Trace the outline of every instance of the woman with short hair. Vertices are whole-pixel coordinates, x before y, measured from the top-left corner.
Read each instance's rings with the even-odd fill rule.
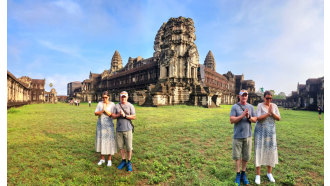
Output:
[[[271,182],[276,182],[272,175],[272,167],[275,167],[275,164],[278,164],[278,155],[276,137],[275,120],[280,121],[280,115],[279,110],[276,104],[271,103],[272,97],[272,93],[269,91],[265,91],[264,96],[264,102],[258,104],[257,109],[257,121],[254,132],[254,144],[255,156],[256,176],[255,183],[260,185],[260,173],[261,165],[266,165],[268,170],[267,176]]]
[[[98,161],[98,165],[101,165],[106,162],[104,156],[109,154],[107,166],[109,167],[112,166],[111,157],[117,152],[117,148],[115,138],[115,132],[114,125],[113,121],[111,117],[114,112],[115,107],[114,103],[109,101],[109,96],[107,91],[103,91],[102,97],[103,101],[99,102],[97,106],[95,111],[95,115],[98,116],[96,131],[95,144],[96,152],[100,152],[101,154],[101,158],[99,162]]]

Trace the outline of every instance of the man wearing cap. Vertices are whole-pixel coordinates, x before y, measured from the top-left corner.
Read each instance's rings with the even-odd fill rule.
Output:
[[[250,160],[252,148],[252,135],[251,122],[255,123],[257,119],[256,114],[254,108],[251,104],[247,103],[248,97],[248,92],[245,90],[241,90],[239,94],[239,99],[240,101],[232,106],[230,114],[230,123],[234,125],[234,131],[232,149],[232,157],[235,162],[236,166],[236,172],[237,172],[235,181],[239,186],[241,179],[245,185],[249,184],[245,171],[246,171],[247,163]],[[242,161],[242,171],[240,171],[240,165]]]
[[[132,148],[133,135],[132,131],[133,127],[130,121],[136,119],[135,110],[134,106],[131,103],[127,102],[128,96],[128,92],[124,91],[120,93],[120,101],[121,102],[116,105],[115,114],[113,114],[113,118],[115,119],[117,118],[116,136],[118,147],[119,147],[122,159],[121,163],[118,167],[120,170],[127,166],[127,172],[132,172],[131,158],[132,154],[133,146]],[[127,156],[126,156],[126,152],[124,146],[126,147],[127,152]],[[126,163],[126,157],[128,161]]]

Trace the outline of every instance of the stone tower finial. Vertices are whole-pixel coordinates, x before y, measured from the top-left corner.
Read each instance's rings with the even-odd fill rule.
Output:
[[[117,71],[123,67],[122,59],[118,51],[116,50],[112,58],[111,62],[110,73]]]
[[[186,78],[197,79],[197,71],[199,63],[199,56],[196,44],[194,43],[196,39],[194,23],[192,19],[181,17],[176,18],[171,18],[164,24],[160,28],[155,38],[154,47],[154,58],[159,58],[158,61],[160,65],[160,79],[173,78]]]
[[[206,67],[212,69],[214,72],[216,68],[216,66],[215,59],[210,49],[205,59],[204,64]]]

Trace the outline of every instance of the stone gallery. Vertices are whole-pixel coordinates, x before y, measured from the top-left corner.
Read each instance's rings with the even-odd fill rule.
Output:
[[[57,94],[55,89],[54,88],[49,92],[45,91],[45,79],[31,79],[31,78],[27,76],[23,76],[19,78],[16,78],[11,72],[7,71],[7,108],[15,106],[19,106],[32,103],[40,103],[49,102],[53,103],[57,102]]]
[[[129,101],[141,105],[146,105],[153,106],[183,104],[210,107],[218,106],[221,104],[234,104],[237,100],[237,96],[240,89],[247,89],[249,92],[249,103],[256,103],[262,99],[255,94],[255,82],[252,80],[244,80],[244,75],[234,75],[229,71],[225,74],[220,74],[215,71],[216,67],[215,58],[210,50],[206,56],[204,64],[199,64],[199,55],[195,40],[196,40],[194,23],[191,18],[177,17],[179,18],[171,18],[161,26],[156,35],[154,43],[154,52],[152,57],[145,59],[140,57],[134,58],[129,57],[127,64],[124,66],[119,52],[116,50],[112,58],[110,69],[98,74],[90,72],[89,78],[81,82],[70,82],[67,87],[69,99],[79,99],[82,101],[99,101],[103,90],[109,90],[112,101],[119,101],[119,93],[125,89],[129,94]]]
[[[280,100],[274,100],[274,101],[277,105],[289,108],[308,110],[317,110],[318,106],[320,106],[323,110],[324,108],[324,77],[319,77],[321,78],[310,78],[306,80],[306,84],[297,84],[297,89],[296,91],[292,91],[291,96],[286,97],[286,99]]]

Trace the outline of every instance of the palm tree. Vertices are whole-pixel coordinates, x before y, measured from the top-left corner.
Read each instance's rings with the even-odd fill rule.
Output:
[[[51,84],[50,82],[49,87],[52,88],[53,86],[52,82]],[[54,103],[54,101],[52,99],[51,102]],[[47,98],[49,99],[51,98]],[[50,91],[51,93],[51,90]],[[49,100],[49,101],[50,101],[50,100]]]

